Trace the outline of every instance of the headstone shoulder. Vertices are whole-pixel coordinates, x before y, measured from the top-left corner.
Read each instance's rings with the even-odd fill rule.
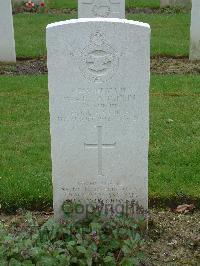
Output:
[[[67,25],[82,23],[92,22],[96,23],[100,22],[100,23],[104,22],[124,24],[128,24],[137,26],[145,28],[149,30],[150,31],[151,29],[149,24],[147,23],[142,22],[138,21],[134,21],[125,19],[113,18],[80,18],[78,19],[74,19],[62,21],[52,23],[47,25],[46,30],[47,28],[47,30],[52,28],[55,27]]]

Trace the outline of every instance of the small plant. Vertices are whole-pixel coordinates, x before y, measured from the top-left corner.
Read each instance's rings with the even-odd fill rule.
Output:
[[[26,229],[21,232],[12,229],[10,234],[0,222],[0,265],[36,265],[40,266],[59,265],[67,266],[66,265],[121,265],[138,265],[143,262],[144,258],[143,249],[143,241],[141,236],[142,232],[140,226],[130,217],[126,217],[120,216],[110,219],[103,217],[97,213],[91,214],[91,216],[81,221],[78,221],[67,213],[67,218],[60,223],[55,222],[52,218],[41,226],[37,225],[37,220],[29,213],[26,218]]]

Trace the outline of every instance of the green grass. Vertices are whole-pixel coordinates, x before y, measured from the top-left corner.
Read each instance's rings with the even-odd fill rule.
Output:
[[[160,8],[160,0],[126,0],[126,7],[143,7],[156,8]]]
[[[154,76],[152,79],[151,90],[152,94],[151,99],[151,131],[150,154],[150,196],[154,198],[169,199],[175,197],[194,197],[199,197],[200,193],[200,123],[199,119],[200,115],[200,76],[172,76]]]
[[[190,15],[181,13],[179,14],[167,14],[163,15],[159,14],[153,14],[149,15],[145,14],[128,15],[128,19],[138,20],[149,23],[152,29],[151,52],[152,55],[156,55],[187,56],[189,52],[189,35]],[[74,18],[77,16],[75,15],[61,15],[39,14],[19,14],[14,16],[15,35],[17,56],[20,57],[37,57],[46,55],[45,34],[45,29],[48,24],[53,22],[58,21]]]
[[[190,19],[190,15],[181,13],[179,14],[164,14],[166,15],[159,14],[145,15],[147,14],[128,15],[128,19],[141,21],[150,24],[151,28],[151,55],[184,56],[188,56],[189,52]]]
[[[0,109],[1,117],[0,136],[1,153],[0,166],[1,170],[0,179],[0,203],[3,210],[11,211],[21,207],[32,209],[44,209],[52,204],[51,170],[49,124],[47,81],[47,76],[42,75],[38,76],[26,76],[14,77],[0,76],[1,91],[0,95],[2,99]],[[200,76],[185,76],[177,75],[169,76],[153,75],[151,85],[151,102],[150,106],[151,114],[151,133],[149,163],[149,193],[150,199],[159,198],[160,201],[171,200],[182,197],[195,199],[197,197],[200,206],[200,163],[200,124],[199,120],[200,114]]]
[[[144,7],[159,8],[160,6],[160,0],[126,0],[126,7]],[[53,8],[58,8],[56,9],[63,8],[68,8],[73,9],[77,8],[77,0],[47,0],[48,7]]]
[[[39,14],[32,14],[26,13],[28,14],[19,14],[15,16],[14,17],[15,38],[16,42],[16,47],[17,57],[40,57],[46,55],[46,26],[50,23],[51,23],[72,18],[72,16],[70,15],[61,15]]]
[[[32,208],[44,207],[50,204],[51,200],[51,182],[50,178],[51,174],[49,136],[49,123],[48,108],[47,85],[47,78],[42,76],[36,77],[1,77],[1,96],[3,100],[1,103],[1,119],[2,124],[0,128],[2,157],[0,162],[1,166],[0,193],[0,202],[3,209],[19,208],[21,206],[34,207]]]
[[[73,9],[77,9],[78,3],[77,5],[78,0],[47,0],[46,3],[47,1],[47,6],[50,8],[54,8],[58,9],[65,8]]]

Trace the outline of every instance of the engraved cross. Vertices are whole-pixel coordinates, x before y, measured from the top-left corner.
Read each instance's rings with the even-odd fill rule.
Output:
[[[112,144],[103,144],[102,137],[102,126],[97,126],[98,139],[98,143],[96,144],[90,144],[84,143],[85,148],[97,148],[98,150],[98,174],[99,176],[103,176],[103,169],[102,165],[103,157],[103,148],[115,148],[116,146],[116,142]]]

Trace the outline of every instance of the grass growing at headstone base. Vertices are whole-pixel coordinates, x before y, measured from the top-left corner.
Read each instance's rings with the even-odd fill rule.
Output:
[[[58,8],[56,9],[64,8],[75,9],[77,8],[77,4],[78,0],[47,0],[46,2],[48,7],[51,8]],[[126,0],[126,6],[127,8],[136,7],[144,7],[159,8],[160,6],[160,0]]]
[[[189,53],[190,15],[188,14],[142,14],[128,15],[128,19],[136,20],[145,22],[150,24],[152,29],[151,50],[151,55],[183,56],[188,56]],[[47,24],[68,19],[75,18],[75,15],[67,15],[59,14],[61,15],[41,14],[18,14],[14,16],[14,22],[15,34],[17,57],[21,57],[25,58],[30,57],[40,57],[46,55],[46,46],[45,42],[46,28]]]
[[[0,76],[0,90],[1,102],[0,110],[1,118],[0,133],[1,137],[0,142],[1,150],[0,157],[0,199],[1,209],[5,211],[12,211],[19,208],[35,209],[40,210],[46,209],[52,205],[51,165],[48,102],[47,79],[47,75],[39,75],[37,76],[14,76],[16,77],[4,76]],[[157,75],[153,75],[151,81],[150,114],[151,114],[150,125],[149,180],[149,197],[151,202],[166,206],[172,202],[174,205],[194,200],[200,208],[200,119],[200,76],[194,76],[172,75],[171,76]]]

